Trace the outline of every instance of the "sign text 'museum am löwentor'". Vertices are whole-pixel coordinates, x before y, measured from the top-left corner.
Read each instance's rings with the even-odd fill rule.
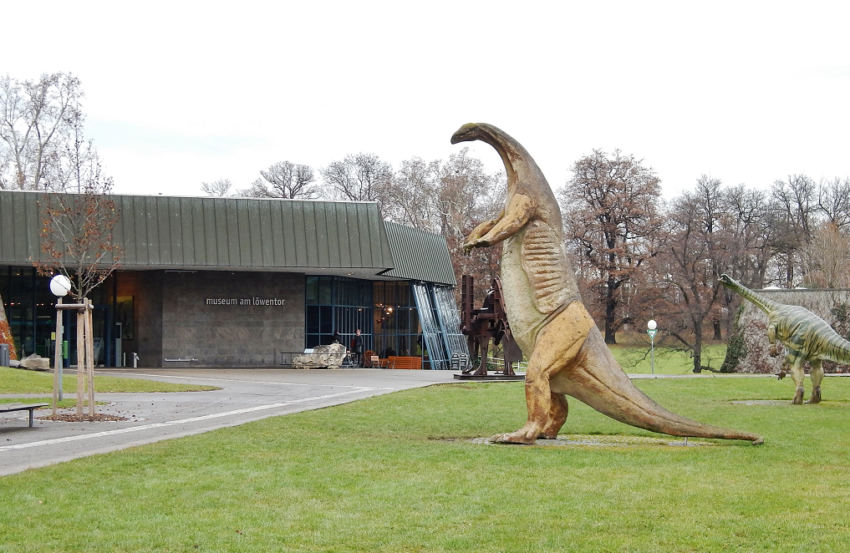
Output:
[[[271,298],[251,297],[253,298],[206,298],[205,303],[208,305],[215,305],[254,306],[284,306],[285,299]]]

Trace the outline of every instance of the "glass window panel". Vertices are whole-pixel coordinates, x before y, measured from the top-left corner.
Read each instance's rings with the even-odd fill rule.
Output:
[[[320,307],[321,328],[320,332],[323,334],[333,334],[333,306],[324,306],[324,305]]]
[[[320,333],[320,308],[317,306],[308,306],[307,309],[306,325],[307,329],[307,333]]]
[[[306,298],[305,300],[308,305],[314,304],[318,304],[318,289],[319,277],[313,276],[307,276],[306,279]]]
[[[320,277],[319,286],[319,301],[320,305],[328,305],[332,304],[332,286],[333,282],[331,277]]]

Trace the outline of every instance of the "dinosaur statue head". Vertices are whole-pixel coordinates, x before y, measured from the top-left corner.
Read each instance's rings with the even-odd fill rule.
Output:
[[[461,142],[478,140],[482,137],[480,124],[474,123],[469,123],[464,125],[453,134],[451,138],[451,144],[457,144]]]
[[[722,273],[719,279],[720,283],[727,286],[733,284],[733,279],[727,275]]]

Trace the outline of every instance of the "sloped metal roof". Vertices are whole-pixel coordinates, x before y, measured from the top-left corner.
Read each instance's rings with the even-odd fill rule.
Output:
[[[120,268],[124,270],[143,270],[147,269],[315,272],[348,273],[418,280],[454,285],[455,281],[445,240],[437,235],[382,221],[376,203],[238,198],[216,198],[113,195],[121,216],[114,230],[115,239],[124,249]],[[40,192],[0,191],[0,265],[29,265],[41,257],[39,230],[41,222],[40,205],[50,196]]]
[[[385,276],[439,283],[453,286],[457,285],[445,238],[439,235],[398,224],[389,222],[385,222],[386,229],[393,257],[394,267],[391,271],[384,273]]]
[[[393,267],[393,262],[385,230],[376,204],[363,202],[338,202],[233,198],[207,198],[115,195],[114,199],[121,215],[114,231],[115,240],[125,248],[120,264],[123,269],[188,269],[267,270],[373,268],[379,271]],[[0,191],[0,263],[13,264],[28,263],[40,257],[39,223],[40,217],[38,204],[47,200],[43,193]]]

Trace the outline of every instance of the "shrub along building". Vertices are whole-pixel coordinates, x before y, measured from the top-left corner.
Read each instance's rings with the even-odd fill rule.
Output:
[[[97,362],[106,366],[130,366],[135,353],[140,367],[211,366],[281,366],[295,352],[332,342],[337,331],[346,347],[359,327],[364,337],[364,348],[380,354],[424,356],[424,368],[448,369],[452,353],[466,353],[465,338],[459,334],[459,319],[452,289],[456,284],[445,240],[441,236],[381,220],[376,203],[226,198],[200,198],[153,196],[113,196],[121,212],[114,238],[124,248],[119,270],[93,293]],[[0,289],[19,355],[51,355],[50,339],[55,326],[55,299],[48,290],[49,277],[38,276],[32,264],[41,258],[39,203],[46,200],[44,193],[0,191]],[[76,332],[72,318],[66,317],[65,340]],[[72,339],[68,360],[76,359]]]

